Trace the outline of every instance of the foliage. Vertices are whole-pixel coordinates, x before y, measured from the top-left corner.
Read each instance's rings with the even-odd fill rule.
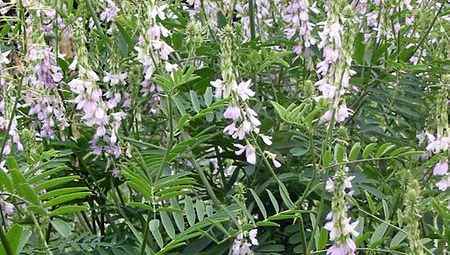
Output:
[[[449,9],[445,1],[248,0],[226,1],[204,0],[121,0],[18,0],[0,3],[0,255],[29,254],[308,254],[347,255],[356,254],[448,254],[450,234],[449,159],[448,92],[450,82],[448,53]]]

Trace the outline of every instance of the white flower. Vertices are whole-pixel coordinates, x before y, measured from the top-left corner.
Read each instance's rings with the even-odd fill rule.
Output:
[[[265,135],[261,134],[258,135],[262,138],[262,139],[265,144],[270,146],[271,144],[272,146],[272,137],[270,136]]]
[[[257,164],[256,163],[256,153],[255,149],[252,145],[248,144],[244,146],[239,144],[234,144],[239,150],[235,152],[236,155],[240,155],[244,153],[245,150],[246,160],[247,162],[253,165]]]
[[[281,163],[276,159],[276,154],[272,153],[268,151],[265,151],[265,154],[267,154],[267,156],[271,159],[273,164],[276,167],[274,168],[278,168],[281,167]]]
[[[165,70],[170,73],[172,73],[176,71],[177,69],[178,71],[178,65],[176,64],[172,64],[168,62],[166,62],[165,65]]]
[[[335,187],[334,180],[330,178],[326,181],[326,185],[325,187],[326,191],[331,192],[329,193],[334,192]]]
[[[249,88],[251,85],[251,80],[249,80],[245,82],[240,82],[238,86],[237,87],[237,92],[240,97],[245,101],[246,100],[250,97],[254,96],[255,94],[256,93]]]
[[[340,106],[339,107],[335,114],[335,119],[337,123],[343,122],[343,121],[351,115],[351,110],[344,104]],[[320,120],[322,123],[331,121],[332,116],[333,112],[332,110],[328,110],[321,118]]]
[[[257,229],[253,229],[249,231],[249,238],[252,245],[259,245],[258,239],[256,238],[257,234]]]
[[[210,83],[215,89],[215,95],[213,95],[217,98],[221,98],[223,94],[224,90],[224,84],[222,80],[218,79],[214,81],[211,81]]]
[[[11,51],[6,51],[2,53],[0,51],[0,66],[4,64],[9,64],[10,62],[9,58],[8,60],[8,56],[10,52]]]

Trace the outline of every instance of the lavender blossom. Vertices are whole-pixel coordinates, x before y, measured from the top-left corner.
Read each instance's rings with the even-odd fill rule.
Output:
[[[100,19],[105,22],[108,23],[115,20],[115,19],[117,15],[120,10],[114,2],[115,1],[110,0],[106,0],[106,7],[102,12],[100,15]]]

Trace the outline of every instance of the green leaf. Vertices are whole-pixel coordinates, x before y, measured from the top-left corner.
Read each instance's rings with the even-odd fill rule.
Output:
[[[365,147],[362,155],[364,159],[368,159],[371,153],[376,149],[377,145],[377,143],[371,143]]]
[[[206,88],[205,93],[203,97],[204,97],[204,101],[207,107],[209,107],[213,101],[213,94],[212,89],[211,87],[207,87],[207,90]]]
[[[334,156],[335,162],[340,163],[344,162],[345,156],[345,147],[342,145],[338,143],[335,145],[334,152]]]
[[[184,227],[185,223],[184,218],[182,213],[177,211],[171,212],[174,219],[178,229],[180,232],[184,232]],[[171,206],[177,209],[179,209],[181,210],[176,199],[171,199]]]
[[[352,147],[350,151],[349,157],[349,161],[352,161],[357,160],[361,152],[361,145],[358,141],[357,143],[355,143]]]
[[[175,234],[175,230],[172,222],[168,213],[164,211],[160,211],[160,215],[162,223],[163,226],[167,233],[171,239],[175,239],[176,235]]]
[[[274,196],[270,190],[266,189],[266,193],[267,192],[276,213],[278,214],[280,210],[280,208],[276,198]]]
[[[73,193],[86,191],[90,190],[86,187],[71,187],[69,188],[63,188],[50,191],[40,196],[41,200],[45,200],[69,193]]]
[[[158,219],[154,219],[149,222],[149,228],[151,232],[159,247],[162,249],[164,245],[163,239],[160,232],[159,228],[160,222]]]
[[[199,221],[203,221],[205,213],[205,205],[203,201],[197,198],[196,201],[195,206],[197,214],[198,219]]]
[[[31,235],[31,231],[22,226],[18,224],[13,224],[9,230],[6,234],[6,238],[8,241],[13,252],[13,254],[20,254],[23,248],[28,241]],[[0,246],[0,255],[6,255],[6,252],[3,247],[4,246]]]
[[[389,246],[391,249],[395,249],[400,247],[400,243],[401,244],[403,240],[405,240],[407,236],[403,231],[399,231],[392,239]]]
[[[200,112],[201,109],[200,104],[198,100],[198,96],[196,92],[192,90],[191,89],[190,94],[191,102],[196,113]]]
[[[193,226],[195,223],[195,218],[196,218],[194,206],[191,197],[187,196],[186,196],[184,201],[185,203],[185,211],[187,219],[188,222],[190,226]]]
[[[74,193],[62,195],[49,200],[44,205],[44,207],[49,207],[57,205],[71,201],[87,197],[88,196],[92,194],[89,192],[76,192],[78,193]]]
[[[332,162],[332,158],[333,158],[331,150],[327,149],[328,150],[325,150],[322,161],[324,167],[326,167],[330,166]]]
[[[54,210],[50,213],[50,216],[58,216],[66,214],[78,213],[79,212],[88,210],[88,208],[87,206],[69,205],[67,206],[63,206],[58,208]]]
[[[377,246],[383,239],[384,236],[388,228],[388,225],[385,223],[380,223],[375,229],[371,237],[369,242],[369,246],[373,248]]]
[[[387,143],[384,144],[380,146],[375,154],[377,158],[381,158],[382,157],[391,150],[396,147],[395,145]]]
[[[53,227],[61,236],[65,238],[69,237],[72,231],[73,227],[73,225],[66,222],[60,219],[54,219],[50,221],[50,222]]]
[[[286,187],[285,186],[282,182],[279,182],[279,191],[281,196],[284,203],[287,207],[287,208],[292,209],[294,206],[294,204],[289,196],[289,194]]]
[[[267,213],[262,201],[261,200],[254,190],[250,188],[251,193],[255,200],[265,220],[266,218],[267,220]]]
[[[39,184],[39,185],[36,186],[36,189],[39,190],[54,188],[54,187],[74,181],[78,180],[80,176],[74,175],[73,176],[69,176],[54,178]]]
[[[292,148],[289,152],[294,156],[298,156],[296,157],[302,156],[308,152],[308,149],[303,147],[294,147],[296,148]]]
[[[13,184],[9,176],[2,170],[0,170],[0,186],[5,188],[6,191],[13,192],[14,189]]]

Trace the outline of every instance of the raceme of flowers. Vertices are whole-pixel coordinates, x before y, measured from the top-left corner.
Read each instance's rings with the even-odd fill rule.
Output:
[[[169,1],[128,1],[104,0],[68,5],[62,1],[39,1],[29,0],[4,2],[0,0],[0,12],[6,23],[20,21],[19,29],[4,32],[5,36],[13,36],[0,46],[0,129],[4,143],[1,150],[0,171],[8,174],[5,161],[6,156],[18,157],[26,153],[31,140],[50,148],[59,142],[86,141],[88,154],[100,162],[107,161],[106,171],[114,177],[113,186],[120,193],[120,186],[127,183],[126,174],[122,175],[120,162],[134,153],[127,140],[148,145],[144,140],[164,142],[164,134],[171,133],[170,145],[152,146],[167,152],[160,167],[161,174],[175,176],[181,167],[196,169],[190,160],[191,152],[172,158],[174,144],[190,136],[191,129],[180,126],[172,127],[178,117],[189,117],[184,87],[171,98],[158,83],[157,76],[175,77],[185,67],[193,67],[196,77],[208,72],[208,78],[186,85],[186,90],[202,90],[205,79],[209,91],[213,90],[215,100],[225,106],[210,116],[215,127],[219,127],[218,135],[229,142],[228,147],[211,143],[200,163],[201,167],[213,169],[200,177],[214,186],[193,191],[186,187],[186,194],[208,199],[211,192],[224,189],[214,210],[226,208],[221,205],[234,195],[234,186],[260,181],[251,172],[263,173],[257,157],[263,157],[269,169],[278,168],[274,181],[261,188],[269,190],[275,185],[280,185],[275,196],[283,195],[283,203],[288,204],[277,176],[290,177],[301,173],[287,173],[290,162],[282,165],[279,154],[301,152],[292,164],[303,165],[311,172],[321,168],[324,148],[339,141],[352,142],[364,127],[357,122],[347,130],[345,125],[356,109],[373,95],[370,86],[362,94],[363,101],[354,100],[359,96],[356,73],[367,80],[384,78],[376,72],[387,69],[383,75],[396,78],[396,83],[385,83],[400,90],[402,70],[431,59],[442,53],[435,49],[444,42],[437,31],[422,29],[421,23],[441,23],[449,19],[440,2],[431,7],[426,1],[399,1],[393,9],[392,2],[376,0],[346,1],[273,0],[231,1],[192,0],[173,3]],[[338,163],[328,169],[333,173],[324,185],[331,198],[331,209],[322,223],[317,219],[311,220],[323,225],[329,236],[326,255],[358,255],[355,238],[363,234],[357,231],[359,222],[353,219],[351,205],[355,176],[366,175],[352,168],[353,177],[347,165]],[[437,194],[436,203],[447,202],[450,185],[448,166],[450,140],[448,122],[448,76],[443,76],[436,104],[438,113],[424,123],[425,157],[431,185]],[[268,99],[286,103],[303,103],[307,98],[299,98],[298,88],[312,83],[320,94],[312,96],[321,113],[310,123],[315,128],[327,123],[330,133],[318,138],[303,126],[271,119],[264,115],[272,110]],[[419,222],[421,195],[422,183],[412,177],[412,171],[408,170],[410,185],[407,189],[405,202],[408,214],[405,227],[410,246],[423,248]],[[242,230],[239,223],[238,231],[228,233],[231,255],[253,254],[265,240],[254,224],[250,230]],[[4,227],[15,223],[14,219],[25,205],[14,205],[16,198],[2,192],[0,199]],[[261,62],[265,61],[263,52],[270,52],[269,58],[280,62],[266,66],[270,73],[248,73],[245,51],[255,52]],[[355,38],[363,37],[362,42],[375,48],[365,47],[364,63],[354,64]],[[371,50],[379,50],[381,45],[387,49],[374,67],[365,63]],[[294,206],[316,208],[316,199],[307,198]],[[283,137],[295,132],[295,145],[286,140],[277,143],[278,130]],[[151,201],[155,211],[170,205],[168,200]],[[241,172],[240,158],[252,166],[245,165],[245,179],[235,175],[237,169]],[[411,72],[411,76],[433,82],[438,78]],[[385,62],[392,55],[396,55],[396,68],[390,68]],[[125,200],[131,200],[139,196],[129,188]],[[161,113],[174,113],[175,117],[168,121]],[[428,22],[428,13],[437,13],[434,21]],[[384,126],[399,124],[389,120],[386,115]],[[311,183],[324,183],[314,174]],[[435,92],[432,85],[423,91],[431,94]],[[211,107],[204,99],[198,107]],[[375,132],[367,140],[379,140]],[[340,124],[338,132],[334,132],[334,123]],[[320,141],[327,142],[319,153]],[[379,167],[390,160],[382,158]],[[200,201],[194,210],[202,211]],[[380,132],[392,132],[383,126]],[[268,118],[273,126],[264,125]],[[31,169],[32,159],[25,163]],[[280,205],[273,207],[278,215]],[[147,236],[156,235],[155,228]],[[32,133],[32,140],[25,134]]]
[[[345,255],[356,254],[356,246],[353,237],[357,237],[359,234],[356,230],[359,221],[352,222],[348,214],[348,208],[347,197],[352,195],[352,184],[353,176],[347,176],[348,168],[342,168],[337,171],[335,176],[327,180],[326,185],[326,190],[333,194],[332,201],[332,210],[328,214],[326,218],[329,221],[325,224],[325,228],[329,233],[329,238],[334,244],[327,249],[327,254],[332,255]]]

